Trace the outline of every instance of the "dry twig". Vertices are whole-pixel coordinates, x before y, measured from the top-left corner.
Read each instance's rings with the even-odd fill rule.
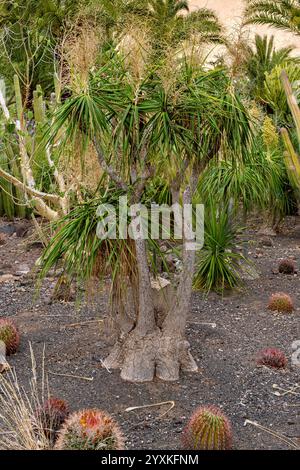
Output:
[[[67,377],[72,378],[79,379],[87,381],[93,381],[94,379],[94,377],[87,377],[83,376],[75,375],[64,373],[57,373],[50,371],[48,371],[49,374],[57,376]]]
[[[263,430],[271,435],[284,442],[290,446],[296,449],[299,449],[300,447],[291,439],[276,432],[271,430],[268,428],[263,426],[256,422],[249,420],[245,420],[244,425],[245,426],[248,424],[250,424],[262,430]]]
[[[164,401],[166,402],[162,402],[151,404],[139,406],[131,407],[125,409],[125,412],[130,412],[136,410],[148,408],[152,407],[156,407],[170,404],[171,405],[163,414],[159,415],[159,419],[160,418],[165,415],[175,407],[175,401]]]
[[[79,322],[74,323],[66,325],[63,326],[66,328],[75,327],[79,326],[83,326],[95,323],[99,323],[105,321],[102,319],[99,319],[95,320],[90,320]]]

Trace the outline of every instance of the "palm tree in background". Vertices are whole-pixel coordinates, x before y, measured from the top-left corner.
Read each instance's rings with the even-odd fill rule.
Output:
[[[103,24],[108,38],[117,33],[123,33],[131,22],[137,21],[144,23],[148,28],[151,34],[152,40],[156,49],[164,49],[165,46],[176,46],[182,41],[188,39],[195,35],[203,42],[223,42],[222,33],[222,28],[216,15],[213,11],[206,8],[200,8],[192,12],[189,10],[188,1],[184,0],[100,0],[92,0],[92,2],[99,10],[99,17]]]
[[[6,81],[8,94],[14,93],[10,90],[14,73],[18,74],[25,106],[31,101],[33,92],[37,85],[41,85],[46,94],[51,92],[53,85],[53,76],[58,47],[66,30],[70,26],[69,22],[75,18],[82,6],[82,0],[17,0],[13,2],[9,0],[1,0],[0,5],[0,76]]]
[[[166,22],[172,20],[177,17],[178,13],[182,13],[184,11],[189,12],[188,2],[184,0],[148,0],[148,7],[151,13],[152,18],[157,20],[159,23]]]
[[[288,31],[298,35],[300,35],[300,0],[248,0],[248,5],[246,9],[246,24],[252,24],[250,23],[272,26],[276,28]]]
[[[149,0],[147,5],[149,22],[157,38],[161,38],[159,42],[171,45],[172,47],[177,45],[182,41],[191,39],[192,36],[196,36],[202,43],[213,42],[223,42],[222,33],[222,28],[216,15],[212,10],[205,8],[200,8],[191,12],[187,1],[181,0]]]
[[[245,66],[247,75],[250,80],[251,90],[254,97],[259,99],[262,95],[265,81],[265,74],[271,72],[273,68],[290,60],[296,60],[290,57],[293,47],[286,47],[278,49],[275,49],[274,42],[274,36],[261,36],[257,34],[255,38],[254,48],[250,47],[248,48]]]

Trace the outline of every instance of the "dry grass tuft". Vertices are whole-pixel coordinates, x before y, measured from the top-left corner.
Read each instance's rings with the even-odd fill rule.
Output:
[[[47,396],[49,396],[47,383],[44,372],[44,353],[43,356],[41,377],[41,381],[39,384],[38,379],[36,363],[33,351],[30,344],[31,361],[32,365],[32,377],[30,381],[29,393],[19,384],[15,370],[10,370],[6,375],[0,375],[0,450],[43,450],[51,448],[51,445],[45,434],[42,420],[37,411],[41,406]]]

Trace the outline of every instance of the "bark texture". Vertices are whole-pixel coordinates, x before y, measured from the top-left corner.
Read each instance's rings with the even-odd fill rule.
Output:
[[[139,305],[137,317],[133,327],[130,331],[120,336],[111,353],[104,362],[104,366],[108,368],[120,368],[122,379],[133,382],[142,382],[151,381],[156,377],[165,381],[177,381],[181,370],[191,372],[197,371],[198,367],[190,352],[190,346],[185,336],[185,328],[190,306],[194,268],[195,252],[188,249],[189,240],[183,237],[183,270],[181,274],[177,291],[172,300],[166,303],[166,308],[162,315],[157,315],[150,278],[145,240],[135,240],[136,257],[138,269],[138,295]],[[191,190],[188,186],[183,195],[183,203],[191,203]]]

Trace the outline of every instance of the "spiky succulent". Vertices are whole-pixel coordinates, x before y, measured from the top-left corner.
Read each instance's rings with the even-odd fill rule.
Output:
[[[280,292],[276,293],[275,293],[270,297],[268,305],[268,309],[272,311],[276,311],[282,313],[289,313],[293,312],[294,308],[293,302],[290,296],[287,294]]]
[[[118,426],[110,416],[102,411],[97,409],[86,409],[71,414],[64,424],[60,432],[55,448],[58,450],[120,450],[124,449],[124,438]]]
[[[295,262],[291,259],[285,259],[279,262],[279,273],[288,274],[294,274],[296,271],[296,267]]]
[[[11,320],[7,318],[0,318],[0,341],[4,342],[6,346],[6,354],[9,355],[16,353],[17,350],[19,346],[20,340],[20,336],[17,328],[14,322]]]
[[[64,400],[53,397],[48,398],[37,411],[37,418],[41,425],[47,438],[51,443],[53,445],[57,437],[57,433],[67,418],[69,414],[69,409],[68,404]]]
[[[271,368],[281,369],[286,367],[288,362],[286,357],[284,353],[280,350],[275,348],[268,348],[259,352],[257,356],[257,360],[256,361],[257,365],[262,365]]]
[[[184,428],[182,436],[182,441],[184,449],[189,450],[227,450],[231,448],[232,442],[232,436],[231,425],[227,417],[222,412],[220,409],[214,406],[207,406],[203,407],[200,407],[194,412],[185,428]]]

